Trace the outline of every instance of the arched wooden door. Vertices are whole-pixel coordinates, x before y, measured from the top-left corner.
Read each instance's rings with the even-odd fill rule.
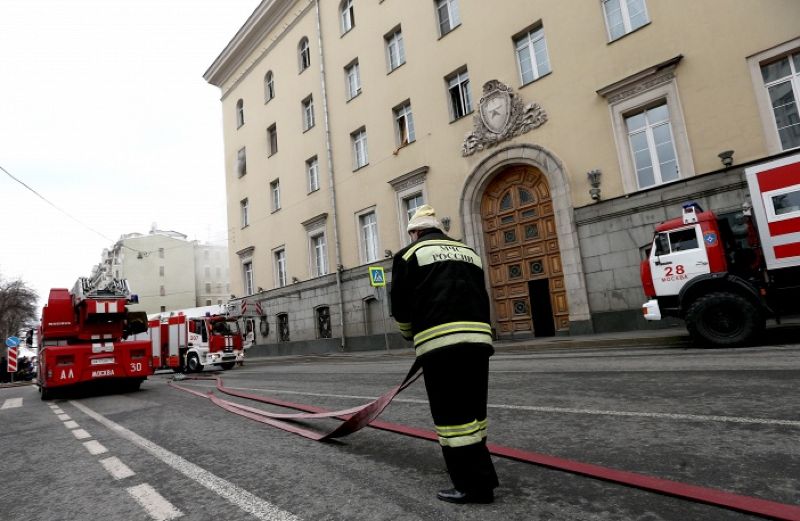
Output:
[[[493,179],[484,192],[481,202],[481,214],[489,264],[487,272],[490,280],[492,301],[499,335],[530,332],[537,336],[549,336],[569,328],[567,300],[552,202],[547,180],[538,169],[528,166],[514,166],[504,170]]]

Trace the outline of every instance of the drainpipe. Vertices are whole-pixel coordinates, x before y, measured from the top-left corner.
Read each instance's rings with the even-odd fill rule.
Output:
[[[329,188],[331,200],[331,207],[336,267],[336,280],[340,312],[341,341],[339,350],[344,351],[346,346],[345,329],[345,311],[341,276],[342,268],[337,213],[334,177],[333,155],[331,141],[326,83],[322,42],[320,9],[319,0],[315,0],[315,4],[319,58],[324,126],[326,152],[329,175]]]

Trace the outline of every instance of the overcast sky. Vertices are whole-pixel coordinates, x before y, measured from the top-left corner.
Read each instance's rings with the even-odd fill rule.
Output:
[[[147,233],[154,222],[159,229],[175,230],[202,241],[225,245],[227,233],[220,95],[219,89],[206,83],[202,75],[257,6],[260,0],[0,0],[0,166],[64,212],[59,211],[0,170],[0,278],[21,278],[45,300],[51,287],[71,287],[79,276],[88,276],[103,252],[127,232]]]

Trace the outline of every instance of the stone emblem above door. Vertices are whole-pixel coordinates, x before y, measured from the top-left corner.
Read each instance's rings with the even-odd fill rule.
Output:
[[[462,156],[468,156],[530,131],[544,124],[548,118],[546,113],[539,104],[535,103],[524,104],[518,95],[508,86],[498,80],[490,80],[483,85],[483,95],[479,103],[478,114],[473,117],[474,125],[473,131],[466,135],[462,147]]]

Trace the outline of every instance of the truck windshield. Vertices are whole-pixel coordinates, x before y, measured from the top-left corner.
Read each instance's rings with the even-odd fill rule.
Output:
[[[218,321],[213,323],[211,328],[212,334],[217,335],[235,335],[239,333],[238,324],[234,321],[229,322],[223,321]]]

